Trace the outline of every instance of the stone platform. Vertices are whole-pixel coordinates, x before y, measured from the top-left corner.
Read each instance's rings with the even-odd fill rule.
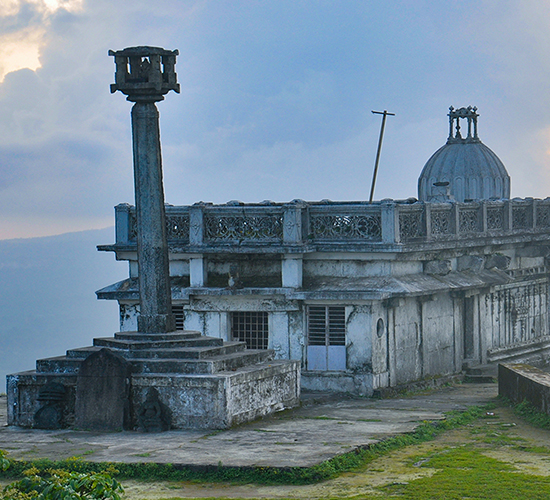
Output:
[[[5,397],[0,396],[0,448],[8,452],[10,458],[22,460],[79,458],[91,462],[138,463],[168,463],[184,466],[215,466],[221,463],[225,466],[309,467],[340,454],[379,442],[396,435],[411,432],[426,421],[435,421],[445,418],[444,412],[461,411],[472,405],[482,406],[495,401],[497,394],[497,383],[487,384],[462,384],[389,399],[376,399],[317,393],[302,393],[302,406],[223,431],[194,430],[174,430],[159,434],[128,432],[112,432],[106,433],[68,430],[39,430],[5,426]]]
[[[147,408],[160,414],[162,408],[162,421],[169,420],[166,428],[179,429],[191,428],[212,429],[227,428],[298,404],[300,393],[300,369],[298,361],[274,360],[273,350],[247,350],[244,342],[225,342],[219,338],[203,336],[199,331],[179,331],[165,334],[145,334],[134,332],[120,332],[109,338],[94,338],[93,346],[68,350],[65,356],[37,360],[36,370],[7,376],[8,424],[26,427],[44,427],[42,421],[37,421],[37,412],[57,414],[58,427],[96,428],[81,422],[90,422],[75,416],[76,408],[84,408],[83,413],[94,413],[97,407],[120,404],[124,417],[119,427],[130,430],[143,426],[142,416],[147,414]],[[115,363],[128,364],[127,390],[122,386],[119,398],[116,394],[102,402],[101,398],[87,400],[90,389],[82,390],[87,383],[81,372],[83,366],[99,355],[105,358],[110,356]],[[102,387],[102,392],[109,392],[117,377],[109,376]],[[107,376],[100,366],[97,380]],[[151,388],[154,396],[151,401]]]

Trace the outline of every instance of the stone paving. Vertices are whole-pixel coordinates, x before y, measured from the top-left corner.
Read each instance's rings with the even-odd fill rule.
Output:
[[[42,458],[58,459],[77,457],[90,461],[170,463],[188,465],[267,466],[310,466],[363,445],[368,445],[398,434],[412,431],[425,420],[432,421],[444,418],[444,413],[453,410],[463,410],[469,406],[487,404],[497,396],[497,384],[463,384],[403,397],[380,400],[310,394],[304,394],[301,408],[284,411],[266,418],[223,431],[178,430],[155,434],[131,432],[104,433],[66,430],[49,431],[8,427],[6,423],[6,396],[0,396],[0,449],[8,451],[11,458],[28,460]]]

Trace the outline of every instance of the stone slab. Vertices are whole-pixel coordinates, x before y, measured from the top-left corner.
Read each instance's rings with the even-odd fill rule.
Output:
[[[126,428],[129,420],[129,393],[131,372],[129,363],[121,356],[108,349],[102,349],[87,358],[81,363],[76,386],[75,421],[76,428],[83,429],[111,431],[118,431]]]
[[[220,462],[228,466],[310,466],[332,457],[401,433],[412,431],[425,420],[436,420],[444,418],[443,413],[453,410],[463,410],[472,405],[483,405],[493,401],[497,394],[497,384],[464,384],[444,388],[433,392],[395,399],[377,400],[366,398],[349,398],[317,393],[304,394],[301,408],[289,410],[224,431],[191,430],[173,431],[157,434],[143,434],[132,432],[106,433],[65,430],[54,431],[25,429],[13,427],[0,427],[0,449],[6,449],[12,458],[23,459],[81,457],[85,460],[92,461],[173,463],[187,465],[216,465]],[[6,423],[6,399],[3,395],[0,399],[0,422]]]

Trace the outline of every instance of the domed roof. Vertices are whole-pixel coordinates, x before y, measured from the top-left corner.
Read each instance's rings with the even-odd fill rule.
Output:
[[[435,152],[426,163],[419,178],[418,185],[419,201],[445,201],[453,198],[457,201],[510,198],[510,178],[503,164],[496,154],[479,140],[477,132],[477,108],[470,107],[457,109],[451,107],[449,114],[450,131],[447,143]],[[460,119],[466,119],[468,126],[467,138],[463,138],[460,131]]]

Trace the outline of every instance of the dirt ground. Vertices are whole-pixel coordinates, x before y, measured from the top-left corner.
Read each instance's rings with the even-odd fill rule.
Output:
[[[442,450],[472,444],[488,456],[510,464],[526,473],[546,476],[550,476],[550,431],[534,428],[516,416],[510,408],[498,407],[489,415],[468,426],[445,433],[432,441],[405,448],[374,460],[364,470],[344,474],[335,479],[318,484],[302,486],[269,486],[251,485],[205,484],[157,482],[146,483],[133,481],[124,481],[125,498],[129,500],[154,500],[174,498],[225,498],[302,499],[351,498],[356,496],[381,494],[374,488],[394,483],[406,483],[423,476],[433,474],[437,470],[427,467],[420,467],[418,457],[430,457]],[[536,452],[528,449],[533,447],[537,447]]]

